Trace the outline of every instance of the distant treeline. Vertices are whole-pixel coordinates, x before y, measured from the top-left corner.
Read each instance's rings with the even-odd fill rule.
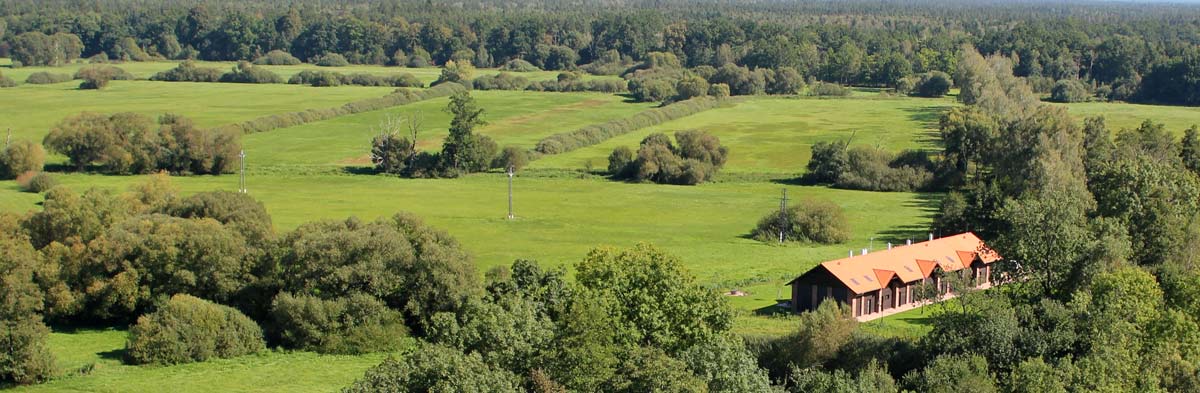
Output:
[[[655,51],[674,54],[685,67],[739,65],[755,69],[793,68],[804,77],[845,84],[893,86],[906,77],[934,71],[955,74],[957,53],[963,44],[972,44],[985,54],[998,53],[1013,59],[1016,76],[1029,77],[1035,90],[1046,94],[1060,80],[1080,80],[1099,98],[1197,104],[1195,69],[1200,66],[1200,7],[1188,5],[1060,4],[989,5],[979,2],[922,1],[898,4],[877,2],[725,4],[713,2],[660,2],[612,7],[603,3],[579,6],[551,0],[517,9],[497,1],[479,1],[444,5],[421,2],[355,2],[332,5],[309,0],[287,3],[198,0],[148,7],[126,0],[96,1],[83,5],[68,1],[0,0],[1,53],[25,64],[54,64],[103,54],[107,58],[134,61],[154,58],[259,61],[268,64],[298,60],[327,64],[350,63],[426,66],[464,59],[479,67],[498,66],[519,58],[543,70],[581,69],[593,73],[616,74]]]

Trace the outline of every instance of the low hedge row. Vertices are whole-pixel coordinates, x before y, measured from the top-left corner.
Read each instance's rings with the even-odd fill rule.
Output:
[[[615,120],[600,124],[590,125],[573,131],[551,135],[539,141],[535,150],[542,154],[558,154],[597,144],[610,138],[643,128],[659,124],[715,108],[721,104],[724,100],[705,96],[677,102],[664,106],[646,110],[629,117]]]
[[[418,90],[401,88],[386,96],[347,103],[339,107],[316,109],[264,116],[243,122],[218,127],[222,130],[235,130],[244,133],[264,132],[279,128],[284,128],[332,118],[340,116],[382,109],[390,107],[399,106],[434,98],[448,96],[458,91],[463,91],[467,89],[456,83],[443,83],[431,88]]]

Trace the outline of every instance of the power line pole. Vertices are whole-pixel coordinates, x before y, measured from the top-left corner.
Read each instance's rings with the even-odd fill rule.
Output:
[[[507,219],[514,219],[513,208],[513,180],[515,169],[513,165],[511,165],[507,168],[508,182],[508,212]]]
[[[788,226],[788,219],[786,211],[787,199],[788,201],[787,193],[787,189],[783,187],[782,192],[782,196],[780,202],[780,216],[782,220],[782,224],[780,228],[779,237],[779,242],[782,243],[784,242],[785,232]]]
[[[239,193],[247,193],[246,185],[245,172],[245,153],[242,149],[239,154],[240,162],[240,170]]]

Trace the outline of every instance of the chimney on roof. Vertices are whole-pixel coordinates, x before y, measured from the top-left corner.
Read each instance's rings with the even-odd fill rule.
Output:
[[[933,233],[929,233],[929,239],[930,241],[934,240],[934,235]]]
[[[849,250],[849,257],[852,258],[854,256],[853,251],[854,250]]]
[[[887,249],[890,250],[892,249],[892,243],[888,242],[887,245]]]
[[[869,250],[868,248],[863,248],[861,251],[861,255],[865,255],[868,254]]]
[[[912,245],[912,239],[907,239],[906,241],[906,245]]]

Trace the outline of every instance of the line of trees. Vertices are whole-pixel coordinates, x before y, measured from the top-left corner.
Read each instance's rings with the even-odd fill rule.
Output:
[[[78,171],[94,168],[99,172],[111,174],[135,174],[162,171],[183,174],[219,174],[232,172],[240,146],[240,135],[224,131],[200,129],[188,118],[171,114],[162,115],[157,122],[144,115],[126,112],[109,115],[85,112],[65,119],[55,125],[42,142],[52,152],[66,156],[71,167]]]
[[[998,53],[1013,59],[1014,75],[1029,78],[1037,91],[1045,93],[1059,80],[1080,80],[1105,99],[1195,104],[1197,26],[1190,22],[1200,15],[1195,7],[1181,4],[1132,8],[1115,4],[1073,4],[1058,8],[1034,6],[1019,10],[1003,5],[959,4],[933,0],[910,4],[724,4],[716,2],[662,2],[631,12],[612,11],[599,6],[567,7],[560,1],[543,2],[534,8],[495,13],[508,5],[480,0],[456,7],[405,2],[384,4],[358,3],[335,8],[310,1],[285,4],[266,2],[232,3],[210,0],[148,8],[123,0],[106,0],[81,10],[58,1],[34,6],[26,0],[6,0],[1,14],[7,19],[4,51],[21,64],[59,64],[81,56],[131,60],[154,58],[252,61],[270,55],[287,64],[294,59],[326,64],[359,63],[423,66],[467,61],[481,67],[493,67],[519,60],[545,70],[579,70],[616,75],[657,53],[672,53],[683,67],[738,65],[754,69],[794,69],[799,75],[842,84],[903,87],[909,77],[936,71],[955,75],[958,46],[971,43],[984,53]]]

